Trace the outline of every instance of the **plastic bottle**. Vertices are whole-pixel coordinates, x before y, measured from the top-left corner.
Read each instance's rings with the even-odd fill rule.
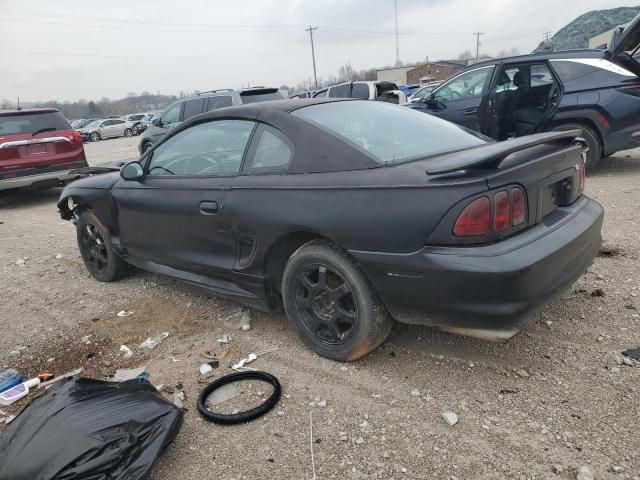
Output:
[[[41,381],[39,378],[34,378],[22,383],[1,393],[0,394],[0,405],[6,406],[10,405],[14,403],[28,394],[31,388],[35,387],[39,385]]]
[[[13,369],[9,369],[0,373],[0,393],[22,383],[23,380],[21,375],[18,371]]]

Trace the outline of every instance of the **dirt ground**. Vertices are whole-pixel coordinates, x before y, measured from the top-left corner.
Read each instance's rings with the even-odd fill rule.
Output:
[[[587,192],[606,207],[604,235],[609,254],[601,256],[569,292],[529,319],[522,333],[503,346],[441,333],[433,328],[397,326],[388,341],[364,360],[344,365],[320,358],[306,349],[288,327],[285,315],[251,312],[251,330],[238,332],[224,326],[223,320],[237,305],[160,276],[138,272],[121,281],[104,285],[90,278],[79,257],[73,225],[58,218],[55,205],[60,190],[19,193],[0,199],[0,368],[17,367],[28,377],[45,370],[58,374],[83,366],[87,376],[106,380],[117,368],[147,366],[152,383],[174,386],[182,381],[187,396],[185,420],[180,434],[155,465],[152,480],[217,479],[311,479],[310,412],[313,416],[315,464],[317,479],[575,479],[580,467],[587,466],[597,479],[640,479],[640,369],[620,364],[619,352],[640,346],[640,151],[631,151],[605,160],[601,169],[587,179]],[[206,351],[216,347],[216,337],[231,334],[229,360],[237,360],[252,352],[274,348],[278,350],[260,357],[253,365],[280,378],[284,395],[275,409],[259,420],[240,426],[220,426],[203,421],[194,405],[202,385],[198,368]],[[135,158],[138,138],[101,141],[85,146],[90,163]],[[167,331],[171,334],[153,351],[137,347],[146,337]],[[460,421],[451,428],[440,417],[444,411],[456,412]],[[118,351],[120,345],[127,344],[135,354],[126,360]],[[226,359],[214,373],[213,379],[230,372]],[[125,318],[116,316],[122,310],[134,312]],[[8,410],[16,413],[25,401]],[[27,349],[15,354],[18,345]]]

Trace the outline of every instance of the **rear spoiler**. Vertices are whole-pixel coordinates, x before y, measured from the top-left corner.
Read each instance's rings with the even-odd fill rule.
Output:
[[[425,172],[430,175],[444,174],[479,167],[496,169],[510,154],[535,146],[550,143],[562,143],[569,144],[577,140],[582,134],[582,130],[575,130],[541,133],[489,144],[448,155],[434,159]]]

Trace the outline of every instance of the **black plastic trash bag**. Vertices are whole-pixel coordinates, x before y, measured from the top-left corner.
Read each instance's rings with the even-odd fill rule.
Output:
[[[106,382],[82,378],[70,378],[61,381],[29,404],[0,436],[0,480],[136,480],[147,479],[153,463],[167,445],[176,438],[182,423],[183,411],[164,399],[151,384],[145,381],[134,380],[120,383]]]

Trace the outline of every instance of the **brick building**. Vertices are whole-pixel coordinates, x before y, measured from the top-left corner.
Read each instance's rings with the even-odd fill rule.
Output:
[[[415,67],[406,72],[406,83],[409,85],[413,84],[426,83],[445,80],[464,67],[463,65],[452,62],[446,62],[430,62]]]

